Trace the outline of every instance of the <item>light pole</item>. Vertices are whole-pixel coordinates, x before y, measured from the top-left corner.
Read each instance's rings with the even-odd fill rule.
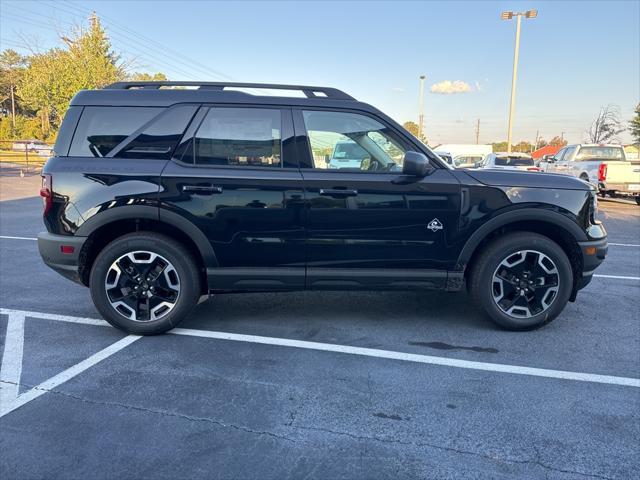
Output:
[[[420,101],[419,110],[419,117],[418,134],[418,138],[421,142],[423,135],[424,113],[424,81],[426,77],[425,75],[420,75],[420,94],[419,103]]]
[[[521,26],[521,19],[523,15],[526,18],[537,18],[537,10],[529,10],[525,12],[516,12],[506,11],[501,13],[501,20],[510,20],[515,16],[517,21],[516,24],[516,31],[513,68],[509,117],[508,128],[507,151],[509,154],[511,151],[513,115],[514,117],[517,75],[517,71],[519,54],[520,32]]]

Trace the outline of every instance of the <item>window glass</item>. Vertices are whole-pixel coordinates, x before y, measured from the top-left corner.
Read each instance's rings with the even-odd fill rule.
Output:
[[[408,149],[402,143],[385,125],[364,115],[342,112],[310,111],[303,111],[303,117],[308,135],[314,168],[325,169],[346,169],[354,171],[385,172],[385,171],[401,171],[404,154]]]
[[[116,157],[129,158],[146,158],[169,159],[173,151],[188,125],[193,115],[198,107],[194,105],[180,105],[168,109],[161,115],[139,135],[125,146],[120,152],[116,153]]]
[[[256,166],[282,167],[281,150],[281,114],[280,110],[254,108],[221,108],[215,107],[210,109],[194,137],[195,164],[210,165]],[[182,160],[188,162],[188,155],[184,155]]]
[[[562,148],[559,152],[556,153],[554,157],[555,157],[556,161],[561,161],[566,151],[566,148]]]
[[[588,160],[623,160],[622,147],[596,146],[586,146],[581,148],[575,160],[589,161]]]
[[[495,158],[495,162],[494,162],[496,166],[509,166],[513,167],[522,166],[533,166],[534,162],[532,158],[528,157],[512,156],[500,156]]]
[[[152,107],[85,107],[83,111],[71,144],[69,156],[104,157],[116,146],[162,111],[162,108]]]

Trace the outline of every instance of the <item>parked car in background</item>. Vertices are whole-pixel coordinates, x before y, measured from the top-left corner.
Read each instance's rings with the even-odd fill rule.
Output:
[[[486,169],[513,170],[539,172],[541,171],[540,167],[536,166],[532,157],[527,154],[519,152],[496,152],[487,155],[479,168]]]
[[[51,156],[53,148],[51,145],[49,145],[43,141],[37,140],[18,140],[13,142],[11,149],[18,152],[27,152],[45,156]]]
[[[547,172],[549,164],[553,161],[554,155],[550,154],[546,155],[544,155],[540,160],[536,161],[534,160],[535,165],[540,168],[540,171],[545,172]]]
[[[640,206],[640,161],[628,161],[622,145],[610,144],[606,145],[588,144],[567,145],[557,153],[547,167],[548,172],[573,176],[588,182],[597,187],[602,196],[619,194],[633,197]]]
[[[492,152],[492,145],[461,144],[442,144],[435,148],[438,151],[448,152],[452,158],[452,165],[456,168],[473,168],[477,167],[487,154]]]
[[[341,141],[337,142],[328,163],[327,168],[332,169],[343,169],[345,168],[360,169],[362,161],[370,156],[366,151],[355,142],[350,140],[348,141]]]
[[[435,153],[444,161],[449,165],[454,166],[453,159],[453,158],[450,152],[439,150],[437,150],[433,152]]]

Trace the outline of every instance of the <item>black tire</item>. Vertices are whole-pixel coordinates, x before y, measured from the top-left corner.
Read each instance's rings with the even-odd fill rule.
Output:
[[[546,237],[532,232],[515,232],[496,239],[489,244],[476,256],[477,260],[473,266],[468,278],[468,289],[474,301],[490,319],[503,328],[518,331],[538,328],[550,322],[558,316],[564,308],[570,297],[573,287],[573,277],[571,265],[567,256],[559,245]],[[524,317],[507,314],[497,303],[494,297],[497,287],[499,296],[503,283],[499,281],[496,288],[494,276],[502,262],[524,250],[540,252],[555,264],[556,277],[558,281],[557,290],[545,309],[536,314],[532,314],[533,308],[528,312],[532,316]],[[546,291],[542,288],[540,292]]]
[[[197,265],[192,256],[180,243],[164,235],[153,232],[138,232],[125,235],[109,243],[98,255],[92,267],[90,275],[90,289],[93,302],[100,313],[109,323],[115,327],[133,334],[148,335],[161,334],[173,328],[186,317],[197,303],[200,295],[200,278]],[[137,320],[128,318],[114,307],[107,293],[107,276],[115,261],[124,255],[136,251],[144,251],[156,254],[167,260],[177,275],[174,279],[179,288],[170,310],[154,319]],[[147,307],[147,311],[152,310]]]
[[[640,196],[635,196],[635,200],[636,204],[640,206]]]

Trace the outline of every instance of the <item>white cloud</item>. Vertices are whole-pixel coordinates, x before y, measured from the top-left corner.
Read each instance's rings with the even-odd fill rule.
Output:
[[[467,83],[463,81],[459,80],[445,80],[431,85],[430,90],[432,93],[441,94],[469,93],[473,91],[472,87]]]

